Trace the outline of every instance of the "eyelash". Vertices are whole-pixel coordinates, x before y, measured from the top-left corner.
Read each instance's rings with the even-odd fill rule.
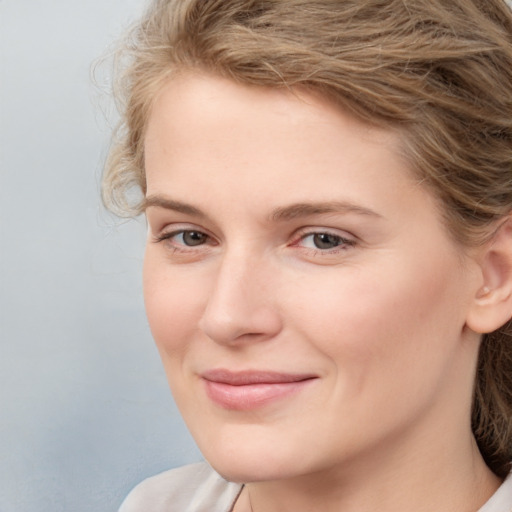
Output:
[[[161,243],[167,241],[172,243],[172,239],[178,235],[184,235],[188,233],[195,233],[204,236],[206,240],[214,240],[209,235],[199,230],[193,229],[180,229],[167,233],[163,233],[155,237],[154,240],[155,243]],[[192,245],[180,244],[178,245],[172,244],[171,248],[172,246],[173,251],[185,251],[189,252],[197,247],[201,247],[206,244],[199,244],[196,246]]]
[[[173,251],[177,252],[181,251],[186,252],[192,252],[204,246],[208,240],[214,240],[211,236],[199,230],[191,229],[179,229],[168,233],[164,233],[159,235],[154,238],[154,243],[160,243],[165,241],[169,241]],[[328,255],[336,254],[356,245],[356,241],[352,239],[344,237],[338,234],[325,230],[318,229],[301,232],[290,245],[292,247],[301,247],[300,244],[310,237],[325,236],[330,237],[338,244],[331,248],[308,247],[302,246],[302,248],[311,254]],[[200,243],[197,245],[188,245],[183,243],[177,244],[172,244],[172,239],[178,235],[184,236],[188,233],[189,234],[195,233],[204,236],[205,243]],[[211,243],[208,245],[217,245]]]
[[[338,243],[334,247],[330,248],[308,247],[302,246],[302,248],[314,254],[327,255],[333,255],[345,250],[356,245],[356,241],[352,239],[344,237],[342,235],[331,232],[327,230],[311,230],[301,233],[291,245],[293,247],[298,247],[301,242],[304,243],[305,239],[321,236],[325,236],[330,237]]]

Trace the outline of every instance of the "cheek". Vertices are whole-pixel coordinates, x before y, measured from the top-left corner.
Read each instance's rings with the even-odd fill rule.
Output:
[[[305,283],[299,289],[289,293],[288,311],[296,311],[295,321],[320,351],[332,361],[341,375],[351,380],[350,386],[356,388],[363,385],[369,379],[393,380],[393,375],[406,374],[413,380],[418,380],[431,373],[438,371],[449,352],[454,350],[464,324],[464,317],[460,298],[461,288],[456,265],[448,263],[442,258],[427,265],[418,265],[413,258],[409,258],[414,263],[383,261],[375,270],[351,268],[345,268],[325,279],[322,286],[318,286],[318,282]]]
[[[172,358],[186,350],[186,345],[192,334],[197,328],[201,309],[201,292],[194,280],[181,273],[171,271],[171,267],[150,254],[146,254],[144,263],[143,282],[145,307],[151,332],[164,361],[169,360],[168,355]]]
[[[301,290],[310,289],[310,294],[289,294],[294,300],[288,304],[288,311],[301,310],[302,314],[294,317],[295,325],[329,364],[328,380],[330,392],[326,395],[322,410],[333,417],[327,421],[339,426],[333,439],[343,430],[345,439],[360,435],[365,437],[364,442],[370,442],[371,438],[417,418],[434,403],[439,392],[450,382],[461,331],[461,311],[454,311],[452,303],[456,303],[460,288],[447,280],[450,274],[455,283],[458,277],[451,271],[419,273],[417,268],[400,265],[401,274],[383,264],[377,272],[351,270],[338,273],[340,278],[326,281],[321,288],[310,283]],[[349,417],[368,427],[352,430],[353,424]],[[371,427],[379,417],[378,428]]]

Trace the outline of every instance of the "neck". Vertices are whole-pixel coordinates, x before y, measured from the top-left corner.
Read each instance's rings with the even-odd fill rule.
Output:
[[[342,466],[316,473],[276,481],[247,484],[236,508],[235,512],[312,512],[320,509],[324,512],[376,512],[408,512],[413,509],[417,512],[451,512],[455,510],[463,512],[476,512],[489,498],[501,483],[485,464],[479,452],[470,430],[463,436],[453,437],[449,435],[437,437],[437,443],[424,443],[425,450],[418,450],[418,444],[406,441],[402,438],[396,443],[388,443],[384,450],[374,450],[365,457],[358,456],[357,461],[348,461]]]

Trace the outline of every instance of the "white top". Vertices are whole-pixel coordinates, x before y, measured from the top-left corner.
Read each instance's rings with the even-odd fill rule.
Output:
[[[243,485],[227,482],[206,463],[196,463],[160,473],[141,482],[130,492],[120,507],[119,512],[231,512]]]
[[[206,463],[198,463],[167,471],[145,480],[133,489],[122,504],[118,512],[231,512],[243,486],[226,481],[219,475]],[[512,512],[512,472],[496,492],[478,512]]]

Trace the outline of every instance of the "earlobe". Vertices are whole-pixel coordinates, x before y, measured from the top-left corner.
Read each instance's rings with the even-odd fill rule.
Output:
[[[490,241],[485,244],[480,255],[480,262],[482,283],[474,297],[466,322],[467,326],[474,331],[481,334],[493,332],[507,322],[512,316],[512,215],[502,220]]]

